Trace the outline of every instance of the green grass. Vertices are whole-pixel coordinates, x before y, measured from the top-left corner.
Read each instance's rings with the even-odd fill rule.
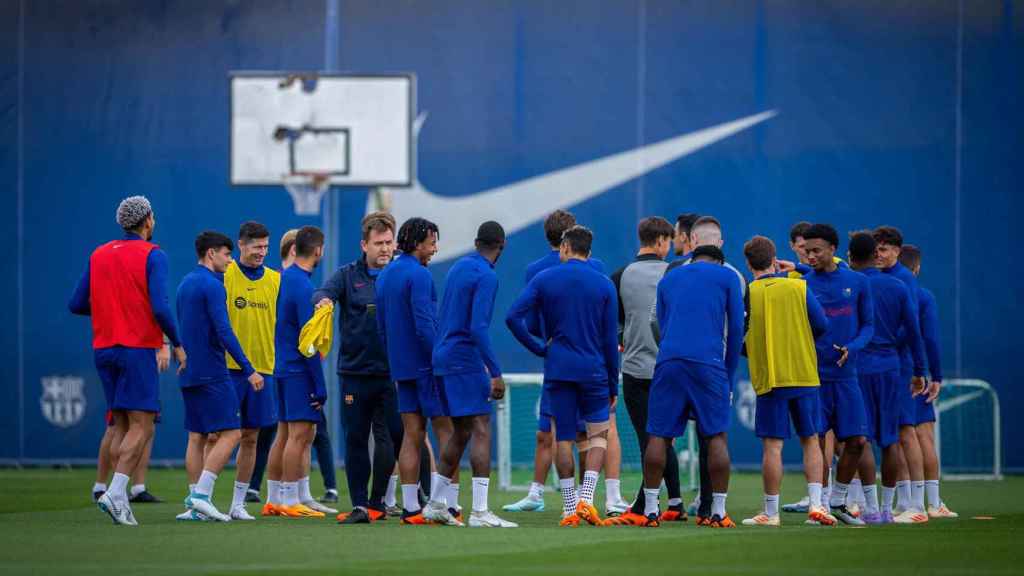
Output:
[[[172,503],[134,506],[140,528],[117,527],[90,502],[91,470],[29,470],[0,470],[0,571],[4,574],[273,574],[368,574],[393,573],[496,574],[637,573],[854,574],[961,574],[968,573],[1021,574],[1024,557],[1024,478],[1011,477],[1001,482],[943,483],[943,497],[962,515],[959,520],[933,521],[926,525],[831,529],[802,526],[802,515],[784,515],[782,529],[711,530],[687,524],[667,525],[657,529],[579,527],[571,530],[556,527],[560,507],[557,492],[547,492],[548,513],[504,514],[522,525],[519,530],[486,530],[401,526],[393,519],[370,526],[340,527],[332,520],[259,519],[250,523],[175,523],[186,479],[182,470],[154,470],[147,484],[151,491]],[[735,474],[730,492],[729,511],[737,522],[760,508],[760,477],[748,474]],[[782,500],[796,500],[804,488],[799,476],[787,475]],[[215,501],[224,510],[230,499],[230,470],[218,484]],[[518,499],[523,494],[492,491],[492,508]],[[623,490],[636,489],[637,477],[626,477]],[[463,501],[469,504],[469,487],[464,480]],[[995,520],[973,520],[982,515],[994,516]]]

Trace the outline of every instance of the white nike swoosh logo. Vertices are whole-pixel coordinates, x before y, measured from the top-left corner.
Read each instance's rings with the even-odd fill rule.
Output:
[[[414,216],[426,218],[438,224],[441,234],[440,250],[435,262],[452,259],[472,251],[478,224],[491,219],[499,221],[509,235],[528,227],[556,209],[570,207],[776,116],[778,110],[771,110],[622,152],[470,195],[452,197],[433,194],[417,180],[409,188],[383,188],[393,194],[392,212],[399,224]],[[427,116],[422,112],[415,122],[415,134],[417,138]],[[367,207],[373,206],[373,194]]]

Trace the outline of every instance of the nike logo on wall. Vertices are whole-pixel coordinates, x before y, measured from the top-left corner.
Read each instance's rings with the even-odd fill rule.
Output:
[[[599,195],[613,188],[765,121],[777,115],[776,109],[753,115],[622,152],[470,195],[454,197],[436,195],[427,190],[418,179],[409,188],[382,188],[393,197],[392,212],[399,224],[414,216],[424,217],[438,224],[441,232],[440,251],[435,261],[450,260],[473,250],[477,228],[482,221],[497,219],[504,227],[507,235],[511,235],[541,220],[556,209],[567,208]],[[415,121],[414,130],[417,138],[426,119],[426,113],[421,113]],[[368,202],[368,211],[372,209],[374,199],[372,193]]]

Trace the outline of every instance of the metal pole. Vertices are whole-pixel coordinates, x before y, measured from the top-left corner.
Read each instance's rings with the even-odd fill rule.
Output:
[[[326,248],[321,268],[325,280],[339,268],[341,246],[338,221],[340,203],[337,190],[328,189],[323,202],[323,227]],[[340,389],[336,370],[337,362],[337,347],[330,351],[326,361],[326,381],[329,399],[327,405],[332,450],[336,460],[340,457],[339,448],[342,444],[341,440],[339,395]],[[324,72],[335,72],[339,69],[340,23],[340,0],[325,0],[324,47]]]
[[[19,406],[18,419],[18,458],[25,459],[25,393],[24,338],[24,170],[24,73],[25,47],[25,17],[26,3],[21,0],[19,8],[18,40],[17,137],[17,311],[17,351],[18,402]]]

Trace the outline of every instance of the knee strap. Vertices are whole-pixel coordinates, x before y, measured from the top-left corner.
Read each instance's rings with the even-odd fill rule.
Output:
[[[586,422],[586,435],[591,448],[601,448],[606,449],[608,444],[607,439],[607,434],[610,428],[609,421],[594,423]]]

